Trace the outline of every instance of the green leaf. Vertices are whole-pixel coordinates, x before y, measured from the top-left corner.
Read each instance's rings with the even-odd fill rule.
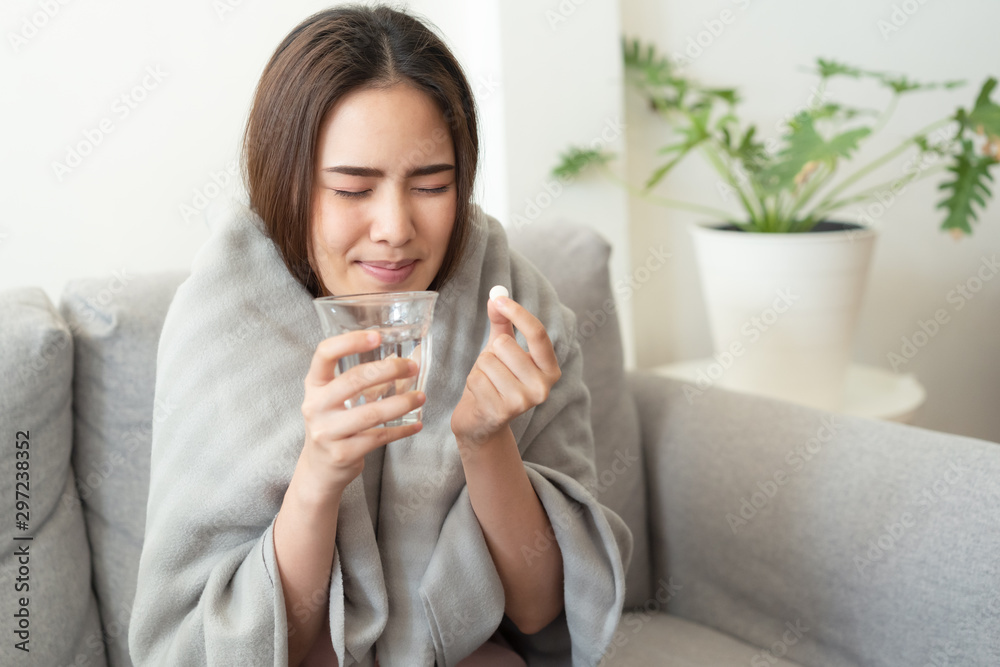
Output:
[[[934,154],[940,156],[948,156],[952,155],[950,142],[940,142],[932,144],[926,135],[919,135],[912,138],[914,143],[919,148],[921,155],[928,154]]]
[[[967,120],[968,124],[975,129],[981,128],[988,136],[1000,138],[1000,106],[990,100],[990,96],[997,85],[997,78],[990,77],[984,84],[973,109],[968,113]]]
[[[826,143],[822,150],[824,157],[819,157],[813,158],[818,160],[836,156],[847,158],[853,151],[857,150],[859,141],[871,133],[870,128],[857,128],[852,130],[847,131],[836,136]]]
[[[808,163],[822,161],[834,164],[840,158],[848,158],[857,148],[860,141],[870,133],[870,128],[858,128],[846,131],[828,140],[824,139],[815,128],[812,117],[804,112],[797,115],[788,125],[791,131],[784,138],[787,146],[778,154],[779,162],[759,175],[762,186],[773,192],[785,189],[793,189],[795,178]]]
[[[753,138],[756,132],[756,125],[751,125],[747,130],[742,139],[739,149],[741,151],[746,150],[750,147],[754,145]],[[762,147],[762,144],[757,144]]]
[[[593,149],[583,149],[576,147],[571,147],[568,151],[560,155],[560,163],[552,171],[552,175],[568,178],[575,177],[592,165],[598,165],[607,163],[615,157],[615,153]]]
[[[731,154],[735,151],[735,147],[733,145],[733,139],[728,127],[721,125],[722,126],[717,126],[722,136],[723,140],[723,144],[728,152]]]
[[[941,87],[944,84],[926,84],[913,81],[904,75],[881,74],[877,76],[881,83],[897,94],[901,94],[923,90],[930,90]]]
[[[729,112],[718,119],[715,124],[716,129],[726,133],[728,136],[728,129],[730,125],[738,125],[738,118]],[[727,143],[728,145],[728,138]]]
[[[659,152],[664,153],[677,152],[677,154],[672,160],[658,168],[650,177],[644,186],[647,191],[651,189],[661,181],[671,169],[689,153],[712,136],[708,128],[711,111],[711,107],[702,107],[685,115],[691,125],[678,127],[677,131],[683,138],[682,143],[669,145]]]
[[[902,94],[922,90],[930,90],[939,88],[950,89],[963,85],[965,81],[950,81],[935,83],[922,83],[911,80],[904,75],[870,71],[847,65],[836,61],[817,58],[817,73],[823,80],[838,76],[844,76],[857,79],[867,78],[876,80],[897,94]]]
[[[738,146],[733,153],[734,157],[739,159],[745,171],[750,174],[758,174],[767,168],[770,161],[770,157],[763,143],[755,141],[756,126],[751,125],[747,130]]]
[[[946,208],[948,214],[942,225],[943,230],[959,230],[967,234],[972,234],[971,222],[979,219],[974,206],[985,208],[986,202],[992,195],[987,182],[994,180],[988,169],[997,163],[992,157],[976,155],[973,143],[969,140],[962,140],[963,151],[955,156],[955,161],[947,170],[955,175],[953,180],[942,184],[939,189],[952,192],[936,208]]]
[[[857,117],[866,115],[874,117],[879,115],[879,111],[872,109],[864,109],[852,107],[835,103],[827,103],[807,111],[807,112],[813,120],[827,119],[827,118],[839,120],[851,120]]]
[[[708,110],[692,116],[692,126],[679,129],[679,133],[684,137],[684,141],[678,144],[674,144],[666,147],[659,152],[664,153],[677,152],[676,156],[667,163],[656,169],[647,181],[644,186],[647,191],[656,186],[667,174],[671,169],[693,150],[705,141],[709,139],[710,135],[705,124],[708,120]]]
[[[667,57],[658,55],[654,45],[649,45],[644,48],[638,38],[630,41],[623,37],[623,57],[626,71],[638,78],[637,84],[655,87],[667,85],[672,85],[676,78],[673,73],[673,66]]]
[[[855,67],[846,65],[835,61],[821,58],[817,58],[817,67],[818,73],[821,78],[826,79],[836,76],[847,76],[853,78],[859,78],[864,75],[863,71]]]
[[[704,89],[702,92],[706,95],[720,99],[726,102],[731,106],[737,105],[740,100],[738,92],[734,89]]]
[[[663,179],[666,175],[687,153],[686,151],[679,154],[672,160],[656,169],[647,181],[644,187],[647,191],[653,188],[657,183]]]

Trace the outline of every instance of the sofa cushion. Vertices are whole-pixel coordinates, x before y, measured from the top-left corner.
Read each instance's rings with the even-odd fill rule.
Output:
[[[624,614],[609,649],[600,663],[603,667],[709,667],[740,665],[755,667],[796,667],[797,663],[789,662],[781,657],[800,639],[801,630],[791,625],[776,633],[774,642],[766,648],[756,647],[706,626],[653,610]]]
[[[94,559],[94,581],[107,639],[108,661],[111,667],[131,666],[128,650],[128,624],[135,594],[138,566],[144,535],[149,476],[152,427],[155,419],[169,411],[171,406],[153,406],[157,344],[167,308],[186,272],[164,273],[77,280],[66,284],[59,307],[75,334],[75,443],[73,461]]]
[[[585,226],[568,222],[536,223],[510,233],[510,245],[534,263],[554,286],[562,302],[573,310],[577,317],[577,337],[580,342],[584,361],[584,380],[591,394],[591,418],[595,442],[597,487],[592,490],[599,501],[619,515],[632,531],[634,541],[633,556],[627,572],[625,608],[631,608],[642,604],[650,594],[650,567],[645,488],[638,418],[633,398],[626,385],[621,337],[609,276],[610,244],[599,235]]]
[[[106,665],[105,648],[91,578],[91,562],[82,513],[77,502],[71,465],[72,421],[73,337],[43,290],[37,288],[20,288],[0,293],[0,432],[3,438],[3,473],[0,477],[0,504],[6,517],[0,524],[0,608],[4,617],[4,640],[0,646],[0,665],[60,665],[73,664]],[[26,637],[13,634],[23,599],[27,602],[27,653],[15,647]],[[25,501],[27,530],[18,529],[15,503]]]

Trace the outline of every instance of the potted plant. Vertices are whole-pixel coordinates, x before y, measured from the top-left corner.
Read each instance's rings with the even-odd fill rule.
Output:
[[[635,195],[660,205],[711,215],[715,220],[691,226],[716,356],[716,372],[690,390],[700,393],[711,382],[834,410],[839,409],[855,328],[876,233],[865,219],[853,224],[829,219],[848,205],[884,201],[887,193],[897,197],[911,182],[947,172],[940,205],[946,212],[941,227],[957,236],[972,233],[972,224],[991,196],[992,172],[1000,160],[1000,107],[990,99],[998,81],[988,78],[971,107],[932,122],[888,152],[842,177],[838,167],[851,160],[861,144],[885,128],[902,97],[921,91],[959,87],[963,82],[919,83],[901,75],[866,70],[819,58],[814,71],[820,80],[813,103],[790,116],[778,138],[760,139],[755,125],[742,122],[737,115],[738,91],[704,86],[682,72],[677,65],[636,40],[622,40],[627,81],[672,128],[675,140],[657,150],[663,161],[639,188],[618,177],[608,165],[615,154],[593,149],[569,148],[552,173],[568,179],[594,167]],[[710,205],[661,197],[653,191],[684,159],[697,151],[719,174],[717,188],[724,200],[731,198],[740,204],[740,216]],[[826,88],[831,79],[871,80],[893,92],[886,108],[875,112],[829,101]],[[908,158],[901,175],[873,186],[861,182],[885,166]]]

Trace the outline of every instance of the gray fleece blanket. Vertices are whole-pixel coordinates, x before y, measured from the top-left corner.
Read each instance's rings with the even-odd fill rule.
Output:
[[[503,226],[476,207],[467,254],[456,275],[440,293],[433,324],[434,354],[426,388],[423,431],[369,454],[363,473],[345,489],[339,514],[330,589],[294,614],[329,613],[331,638],[341,666],[373,665],[376,649],[381,667],[437,665],[449,667],[482,645],[498,628],[531,665],[596,665],[616,630],[624,595],[624,572],[631,557],[632,537],[622,520],[590,495],[595,475],[588,392],[582,380],[582,360],[572,312],[559,302],[552,287],[527,260],[509,249]],[[128,640],[135,665],[287,665],[287,611],[274,556],[273,523],[306,437],[301,409],[309,362],[323,334],[309,293],[290,276],[258,217],[244,208],[218,228],[197,256],[190,276],[178,289],[165,321],[158,349],[154,419],[147,521]],[[522,635],[504,615],[504,593],[470,501],[450,421],[467,376],[488,338],[487,293],[496,283],[511,287],[511,295],[547,325],[563,374],[547,401],[511,423],[530,480],[550,519],[565,565],[565,612],[539,634]],[[552,539],[541,535],[523,554],[529,560]]]

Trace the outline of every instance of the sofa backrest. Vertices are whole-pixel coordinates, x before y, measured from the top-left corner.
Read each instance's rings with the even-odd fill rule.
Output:
[[[108,637],[108,656],[111,667],[128,666],[127,622],[130,617],[144,532],[152,430],[163,406],[154,406],[155,367],[158,338],[170,301],[187,272],[175,272],[69,282],[62,296],[61,313],[74,332],[76,344],[74,388],[76,421],[73,464],[76,471],[78,492],[84,508],[94,562],[94,584],[106,630],[112,623],[127,630]],[[579,335],[584,356],[585,380],[592,395],[592,417],[596,446],[599,500],[622,516],[633,532],[635,549],[628,575],[626,606],[633,606],[648,598],[649,562],[643,474],[637,417],[633,400],[625,385],[621,342],[608,275],[609,246],[600,236],[581,226],[565,223],[533,227],[511,236],[512,246],[532,260],[555,286],[561,299],[577,313]]]
[[[639,607],[648,599],[650,587],[650,559],[643,457],[639,420],[633,396],[626,383],[623,348],[609,272],[610,244],[593,230],[569,221],[532,224],[509,232],[510,245],[536,265],[556,289],[561,302],[573,310],[577,318],[577,335],[584,359],[584,380],[591,394],[591,419],[595,442],[597,486],[593,491],[598,500],[621,516],[632,531],[634,542],[632,559],[627,572],[625,608]]]
[[[130,666],[127,629],[135,593],[139,559],[143,542],[150,467],[151,433],[158,412],[153,408],[157,345],[169,303],[187,271],[133,276],[126,275],[71,281],[63,291],[60,308],[63,317],[73,331],[75,344],[73,390],[75,418],[73,460],[79,498],[83,504],[93,560],[94,585],[107,635],[108,662],[111,667]]]
[[[0,432],[3,438],[3,473],[0,477],[0,503],[6,516],[0,524],[0,604],[4,617],[4,640],[0,645],[0,665],[105,665],[105,648],[97,605],[91,585],[91,562],[84,520],[74,487],[71,460],[73,420],[73,375],[74,341],[70,331],[41,288],[20,288],[0,293]]]
[[[1000,504],[1000,444],[877,419],[828,412],[785,401],[713,387],[693,399],[686,381],[637,372],[629,378],[641,417],[646,446],[654,579],[668,595],[668,612],[766,650],[754,656],[749,665],[773,665],[779,656],[802,665],[939,667],[961,665],[1000,665],[1000,541],[996,511]]]

